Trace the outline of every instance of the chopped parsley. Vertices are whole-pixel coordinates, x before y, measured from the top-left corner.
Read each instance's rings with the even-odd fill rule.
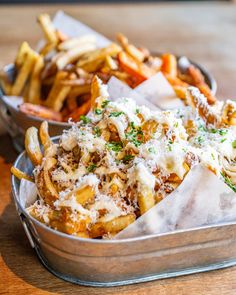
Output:
[[[138,147],[143,143],[144,139],[143,131],[142,131],[141,127],[136,128],[134,125],[134,122],[131,122],[130,126],[130,128],[131,126],[130,131],[127,132],[126,135],[127,140],[131,141],[136,147]]]
[[[173,126],[176,128],[178,127],[178,122],[176,122],[176,124],[175,122]]]
[[[100,128],[96,126],[95,128],[94,126],[94,130],[96,137],[100,137],[101,135],[101,129]]]
[[[136,112],[137,115],[138,113],[139,115],[140,111],[137,107]]]
[[[204,142],[204,140],[200,135],[197,139],[197,142],[200,144]]]
[[[94,171],[97,167],[97,165],[92,163],[93,164],[91,164],[87,167],[87,171],[90,172],[94,172]]]
[[[110,103],[110,100],[104,100],[102,103],[101,107],[104,108]]]
[[[132,155],[125,155],[123,159],[121,160],[125,163],[127,163],[131,161],[132,159],[133,161],[134,156]]]
[[[125,113],[121,111],[119,112],[111,112],[109,116],[110,117],[117,117]]]
[[[224,129],[210,129],[209,132],[214,134],[218,133],[220,133],[218,134],[222,136],[227,134],[228,130]]]
[[[235,192],[236,192],[236,185],[232,183],[232,180],[226,175],[222,173],[221,174],[223,178],[225,183]]]
[[[149,147],[151,148],[148,148],[148,151],[151,153],[156,153],[155,149],[153,147]]]
[[[204,131],[207,132],[207,130],[205,126],[201,125],[198,127],[199,132],[200,131]]]
[[[236,141],[235,139],[232,143],[232,147],[235,148],[236,148]]]
[[[102,114],[102,110],[100,109],[95,109],[95,114],[98,115]]]
[[[220,141],[222,143],[226,141],[226,138],[225,138]]]
[[[215,157],[213,153],[211,153],[211,156],[214,161],[215,159]]]
[[[115,152],[117,152],[122,151],[120,150],[124,147],[123,146],[122,142],[108,142],[106,145],[106,147],[110,150],[111,150]]]
[[[91,119],[86,116],[82,115],[80,117],[81,122],[82,120],[84,124],[87,124],[91,122]]]

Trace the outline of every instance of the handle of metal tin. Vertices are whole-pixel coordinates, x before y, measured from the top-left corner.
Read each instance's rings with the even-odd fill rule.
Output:
[[[21,212],[20,216],[23,227],[26,235],[32,248],[35,248],[36,247],[34,235],[32,233],[31,228],[24,214],[22,213]]]

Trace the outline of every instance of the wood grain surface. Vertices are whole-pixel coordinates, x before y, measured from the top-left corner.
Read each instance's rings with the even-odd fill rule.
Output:
[[[120,31],[126,34],[136,44],[146,46],[154,51],[170,51],[180,55],[186,55],[190,58],[204,65],[217,79],[219,89],[217,94],[221,98],[234,98],[236,92],[235,88],[236,72],[236,5],[228,3],[183,3],[173,4],[133,4],[97,5],[37,6],[0,6],[0,67],[12,61],[22,40],[28,40],[33,46],[41,36],[41,33],[35,21],[37,15],[41,12],[48,12],[53,15],[59,8],[91,26],[109,38],[113,38],[115,33]],[[11,194],[9,169],[16,157],[8,135],[0,136],[0,294],[93,294],[161,294],[165,295],[200,294],[236,294],[236,267],[223,270],[152,282],[122,287],[102,289],[77,286],[58,279],[44,269],[37,259],[26,238],[16,213]]]

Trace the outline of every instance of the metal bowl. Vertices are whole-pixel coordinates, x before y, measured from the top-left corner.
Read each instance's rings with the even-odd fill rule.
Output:
[[[17,151],[20,152],[24,149],[24,136],[25,132],[29,127],[34,126],[38,128],[44,119],[24,114],[19,109],[17,105],[12,105],[9,101],[4,95],[3,91],[0,86],[0,113],[1,117],[5,124],[6,129],[12,138],[13,144]],[[62,134],[62,131],[69,128],[71,126],[69,123],[52,121],[48,120],[49,124],[50,135],[54,136]],[[194,65],[201,71],[205,78],[206,82],[209,86],[214,96],[216,92],[217,88],[216,82],[210,73],[197,63],[189,61]],[[15,76],[14,65],[10,64],[3,69],[7,74],[10,80],[13,81]],[[179,60],[182,58],[180,56]]]
[[[42,264],[51,272],[55,275],[64,280],[83,285],[108,287],[150,281],[158,279],[167,278],[223,268],[236,265],[236,222],[227,223],[202,227],[186,230],[180,230],[169,233],[152,235],[141,237],[119,240],[111,240],[85,239],[65,234],[52,229],[41,223],[29,215],[25,209],[19,195],[20,182],[16,177],[12,176],[12,190],[16,207],[22,223],[31,245],[35,250]],[[25,152],[19,154],[14,166],[27,173],[31,173],[33,168],[31,163]]]

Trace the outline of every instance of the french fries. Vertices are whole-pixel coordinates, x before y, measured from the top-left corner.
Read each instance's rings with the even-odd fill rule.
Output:
[[[96,103],[93,95],[94,91],[90,92],[91,87],[93,87],[93,77],[96,76],[104,82],[107,82],[113,75],[133,88],[160,71],[161,70],[173,88],[177,96],[185,102],[185,93],[188,86],[191,85],[198,87],[201,92],[206,96],[209,104],[212,105],[216,102],[216,98],[212,94],[202,74],[197,68],[192,65],[183,73],[179,70],[176,56],[170,53],[166,53],[159,57],[151,56],[149,51],[145,48],[137,47],[130,42],[127,37],[120,33],[116,37],[118,43],[112,43],[102,48],[98,48],[95,36],[90,34],[71,38],[56,29],[48,14],[45,13],[38,16],[38,22],[43,32],[45,41],[43,47],[37,52],[31,49],[27,42],[23,42],[19,48],[15,61],[16,76],[13,83],[9,82],[6,76],[1,75],[0,80],[0,84],[3,90],[6,95],[23,96],[24,100],[24,104],[19,109],[26,114],[50,120],[61,121],[67,121],[69,117],[76,121],[80,120],[80,115],[85,115],[92,109],[96,108],[102,100],[101,96]],[[88,98],[89,92],[93,94]]]
[[[31,182],[34,182],[34,178],[23,172],[17,168],[13,166],[11,168],[11,173],[16,177],[19,179],[23,179],[27,180]]]
[[[37,166],[41,164],[43,156],[41,151],[38,139],[38,131],[35,127],[31,127],[26,131],[25,138],[25,148],[30,159],[34,166]]]

